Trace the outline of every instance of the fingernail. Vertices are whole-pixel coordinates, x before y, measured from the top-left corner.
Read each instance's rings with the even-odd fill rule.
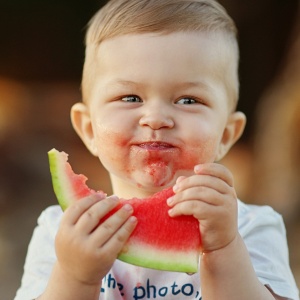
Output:
[[[112,195],[107,198],[114,202],[118,202],[119,200],[118,196],[114,195]]]
[[[174,211],[172,210],[174,209],[170,209],[168,212],[169,216],[172,216]]]
[[[176,181],[176,183],[178,183],[185,179],[187,177],[183,176],[179,176]]]
[[[171,197],[167,199],[167,203],[168,205],[172,205],[173,201],[174,201],[173,197]]]
[[[176,183],[173,187],[173,191],[176,193],[179,189],[179,187]]]
[[[102,194],[95,193],[97,194],[93,194],[89,197],[92,199],[96,201],[99,201],[105,198],[105,196],[104,198]]]
[[[194,170],[196,173],[201,171],[201,165],[196,165],[194,168]]]
[[[107,196],[107,194],[102,191],[98,191],[96,194],[98,198],[99,197],[101,199],[105,199]]]
[[[135,216],[131,216],[129,219],[130,222],[134,224],[135,223],[137,223],[137,218]]]
[[[122,208],[127,211],[129,212],[133,211],[133,207],[129,204],[125,204]]]

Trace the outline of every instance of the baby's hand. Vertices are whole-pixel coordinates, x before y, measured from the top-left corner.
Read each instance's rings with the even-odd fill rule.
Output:
[[[56,237],[56,251],[59,264],[64,273],[75,281],[90,285],[98,285],[108,272],[136,225],[136,218],[132,216],[133,210],[131,206],[127,204],[121,208],[100,225],[98,221],[119,204],[119,199],[114,196],[103,199],[98,194],[93,196],[85,198],[73,204],[66,210],[62,219],[61,224]]]
[[[174,217],[180,215],[192,215],[199,220],[202,243],[202,252],[208,252],[220,249],[226,246],[234,240],[238,233],[237,220],[237,198],[235,190],[233,187],[233,175],[223,166],[216,163],[197,165],[194,170],[196,174],[189,177],[179,177],[174,187],[175,196],[169,199],[168,203],[172,208],[169,212],[170,216]]]

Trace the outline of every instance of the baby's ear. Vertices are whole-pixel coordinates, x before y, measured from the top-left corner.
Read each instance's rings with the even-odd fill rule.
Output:
[[[236,142],[239,139],[243,132],[246,124],[246,116],[241,112],[234,112],[229,116],[227,124],[224,130],[223,134],[219,147],[217,155],[216,160],[217,161],[221,160],[227,153],[230,149]]]
[[[97,156],[97,150],[95,146],[95,139],[91,121],[90,113],[87,106],[83,103],[77,103],[72,106],[71,111],[71,120],[73,127],[90,152],[95,156]]]

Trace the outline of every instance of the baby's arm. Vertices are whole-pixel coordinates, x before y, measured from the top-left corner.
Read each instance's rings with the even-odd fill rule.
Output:
[[[172,208],[170,212],[170,216],[185,215],[192,215],[199,220],[202,240],[202,244],[201,267],[200,271],[201,279],[201,288],[203,300],[226,299],[234,300],[247,299],[267,300],[276,299],[266,287],[260,283],[255,273],[247,250],[241,237],[238,232],[237,217],[237,198],[233,184],[233,178],[230,172],[223,165],[213,163],[209,164],[199,165],[195,167],[195,175],[188,177],[180,177],[174,187],[175,195],[168,202]]]
[[[42,300],[50,299],[61,300],[94,300],[99,298],[101,287],[101,282],[111,267],[136,225],[136,218],[131,216],[133,211],[132,206],[126,205],[119,210],[100,225],[98,221],[102,218],[118,204],[118,200],[115,196],[101,200],[98,196],[93,196],[81,200],[69,207],[64,214],[55,241],[57,261],[54,267],[47,287],[44,293],[37,299]]]

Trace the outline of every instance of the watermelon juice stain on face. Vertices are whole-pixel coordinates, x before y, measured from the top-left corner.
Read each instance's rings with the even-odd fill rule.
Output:
[[[175,172],[174,171],[172,172],[170,168],[167,164],[166,162],[150,158],[146,164],[146,166],[145,171],[151,176],[153,180],[153,184],[156,186],[163,186],[167,178],[172,178]]]
[[[154,186],[161,186],[165,185],[166,181],[174,177],[175,173],[173,169],[171,164],[172,158],[177,151],[173,146],[167,143],[161,142],[145,142],[147,143],[142,143],[136,146],[139,148],[138,153],[140,153],[141,157],[145,157],[143,163],[145,166],[145,171],[152,179]]]
[[[126,131],[118,130],[112,126],[103,126],[103,124],[96,122],[97,126],[97,135],[96,139],[97,155],[104,166],[115,178],[117,177],[126,182],[131,183],[140,189],[144,188],[148,189],[173,186],[179,176],[189,176],[194,174],[194,169],[195,165],[214,161],[216,144],[214,143],[201,143],[201,138],[193,141],[182,139],[181,135],[176,134],[168,131],[168,135],[162,131],[155,133],[142,134],[139,128],[135,134],[130,134]]]
[[[152,178],[155,186],[162,186],[174,180],[181,175],[188,175],[192,173],[195,165],[199,164],[199,151],[188,149],[183,150],[173,151],[148,151],[147,156],[145,159],[145,170]]]
[[[169,186],[173,185],[179,176],[189,176],[194,174],[194,167],[198,164],[214,161],[214,151],[211,145],[202,148],[198,143],[193,144],[189,144],[179,147],[169,145],[166,143],[160,142],[158,143],[144,143],[135,147],[132,151],[135,162],[133,167],[126,170],[131,174],[138,173],[152,183],[149,184],[158,187]],[[143,186],[138,183],[139,187]]]

